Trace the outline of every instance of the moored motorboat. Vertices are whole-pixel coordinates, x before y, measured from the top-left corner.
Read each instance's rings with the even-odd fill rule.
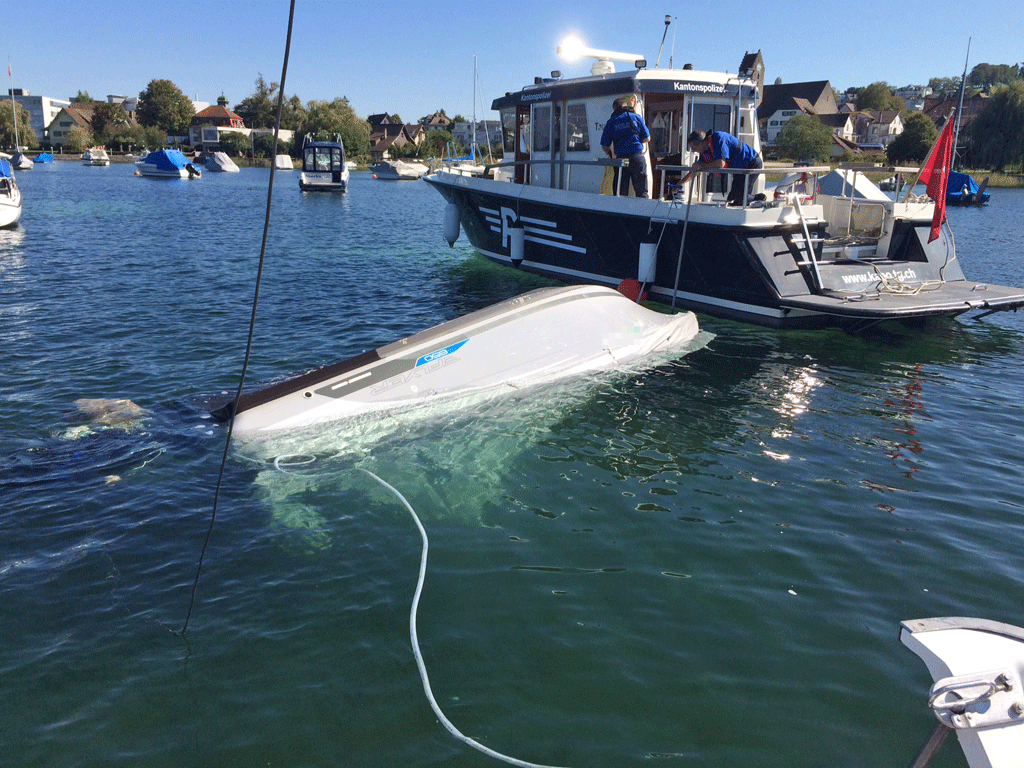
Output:
[[[0,228],[13,226],[20,218],[22,211],[22,198],[9,161],[0,157]]]
[[[704,172],[685,186],[672,185],[697,159],[685,141],[692,130],[712,129],[732,134],[759,153],[756,102],[763,70],[758,56],[746,55],[737,74],[681,69],[649,69],[639,55],[590,50],[597,62],[589,77],[542,79],[492,102],[502,119],[506,162],[491,166],[480,177],[440,170],[424,178],[449,202],[444,233],[450,243],[464,230],[471,244],[489,259],[560,280],[617,286],[625,279],[639,280],[652,300],[726,318],[777,328],[843,327],[857,330],[880,322],[1024,308],[1024,289],[968,282],[960,268],[948,226],[931,239],[934,204],[928,199],[891,200],[879,191],[868,200],[843,187],[834,194],[817,191],[816,180],[830,168],[718,169],[715,173],[755,176],[749,198],[732,207],[721,192],[708,192]],[[624,160],[606,159],[599,142],[615,98],[627,100],[650,128],[651,199],[601,193],[605,176],[623,165]],[[806,191],[764,200],[766,174],[806,173]],[[613,60],[634,62],[625,72],[614,72]],[[847,170],[860,182],[868,181],[854,168]]]
[[[669,314],[653,311],[625,298],[621,293],[598,285],[538,289],[464,316],[358,356],[250,394],[217,410],[214,415],[224,419],[234,416],[233,432],[240,433],[294,428],[376,412],[442,404],[465,403],[467,397],[491,397],[502,392],[519,392],[530,386],[628,365],[646,356],[683,350],[699,332],[695,316],[688,312]]]
[[[987,189],[989,178],[985,178],[980,185],[968,174],[950,170],[947,189],[946,204],[952,206],[979,206],[988,203],[991,196]]]
[[[82,153],[81,158],[83,165],[99,167],[105,167],[110,165],[110,158],[104,147],[99,146],[95,146],[87,149]]]
[[[42,152],[32,159],[35,164],[42,164],[53,163],[55,160],[54,156],[50,153]]]
[[[215,172],[240,172],[240,168],[233,162],[227,154],[221,151],[213,152],[208,158],[205,165],[208,171]]]
[[[144,158],[135,164],[137,175],[156,178],[200,178],[202,172],[177,149],[161,149],[147,153]]]
[[[302,168],[299,180],[299,191],[346,191],[350,173],[346,163],[345,150],[340,136],[336,136],[334,141],[315,141],[311,135],[307,134],[304,140],[302,150]]]
[[[289,171],[294,170],[294,165],[291,156],[287,154],[278,154],[275,156],[274,165],[275,169],[280,170],[287,170]]]
[[[431,170],[425,164],[400,160],[383,160],[378,163],[370,165],[369,168],[374,178],[380,180],[418,180]]]

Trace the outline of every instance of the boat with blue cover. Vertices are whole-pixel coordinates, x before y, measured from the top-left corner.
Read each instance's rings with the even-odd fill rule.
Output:
[[[136,175],[157,178],[180,178],[187,179],[200,178],[202,172],[178,149],[161,149],[149,153],[136,164]]]
[[[0,228],[13,226],[17,223],[22,212],[22,197],[13,173],[10,161],[0,158]]]
[[[53,163],[55,160],[54,156],[50,153],[42,152],[36,156],[32,161],[37,164]]]
[[[950,171],[948,182],[946,204],[952,206],[978,206],[986,204],[990,199],[990,193],[986,191],[989,179],[985,178],[979,186],[970,175],[955,171]]]

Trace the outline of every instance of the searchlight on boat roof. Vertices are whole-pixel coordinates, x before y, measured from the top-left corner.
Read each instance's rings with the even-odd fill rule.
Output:
[[[570,36],[563,40],[561,45],[557,49],[557,53],[571,62],[586,57],[597,59],[590,70],[592,75],[610,74],[615,72],[614,66],[611,62],[616,61],[633,63],[638,69],[646,66],[643,55],[637,54],[616,52],[590,48],[583,41],[576,37]],[[643,66],[639,63],[643,61]]]

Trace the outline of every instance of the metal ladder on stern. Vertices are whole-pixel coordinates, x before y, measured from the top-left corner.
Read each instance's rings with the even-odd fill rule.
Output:
[[[797,266],[804,267],[810,267],[811,274],[816,292],[821,292],[823,288],[817,257],[815,253],[815,247],[823,241],[823,237],[811,237],[809,223],[816,223],[820,221],[818,217],[805,214],[798,194],[792,194],[792,201],[797,215],[801,224],[803,235],[797,235],[792,238],[794,244],[805,253],[804,259],[796,262]]]

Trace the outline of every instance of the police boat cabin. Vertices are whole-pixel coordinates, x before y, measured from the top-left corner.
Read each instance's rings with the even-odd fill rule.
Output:
[[[1024,306],[1024,290],[971,283],[962,274],[947,227],[930,242],[933,205],[927,198],[888,198],[857,169],[762,167],[756,111],[765,71],[760,53],[744,55],[737,74],[681,69],[649,68],[641,55],[595,50],[571,42],[558,50],[595,58],[590,76],[564,79],[557,72],[492,102],[501,119],[505,160],[475,175],[449,173],[443,168],[423,178],[449,202],[444,215],[445,238],[452,244],[464,230],[471,244],[490,260],[572,283],[599,283],[669,305],[769,327],[867,327],[885,320],[909,320],[974,311],[984,313]],[[629,171],[623,158],[607,156],[600,140],[617,100],[641,117],[649,135],[642,155],[650,197],[637,197],[632,185],[621,195],[617,175]],[[726,140],[746,147],[744,156],[758,158],[750,167],[703,168],[701,149]],[[716,136],[703,147],[688,141],[696,131]],[[741,193],[729,200],[732,179]],[[614,62],[624,62],[627,70],[617,73]],[[900,175],[917,169],[891,169]]]

